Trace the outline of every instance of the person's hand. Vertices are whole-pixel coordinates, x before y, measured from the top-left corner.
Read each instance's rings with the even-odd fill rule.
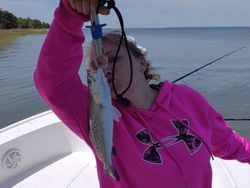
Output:
[[[100,14],[107,15],[111,12],[110,11],[107,7],[103,6],[98,8],[98,4],[99,0],[69,0],[69,5],[70,3],[71,8],[78,12],[78,13],[83,14],[87,16],[90,16],[90,13],[93,11],[97,11],[97,7],[98,9],[98,13]]]

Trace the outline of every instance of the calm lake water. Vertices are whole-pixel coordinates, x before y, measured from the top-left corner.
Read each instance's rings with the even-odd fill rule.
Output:
[[[160,29],[128,29],[128,33],[132,35],[136,38],[138,43],[147,48],[152,65],[160,72],[163,81],[166,79],[171,81],[236,49],[244,46],[247,47],[231,55],[220,60],[214,64],[199,71],[179,82],[191,86],[203,94],[214,107],[226,118],[250,118],[250,28],[162,28]],[[0,49],[0,129],[15,122],[47,110],[48,109],[36,92],[33,82],[33,74],[45,35],[30,35],[16,38],[13,44]],[[250,139],[250,121],[246,122],[228,122],[234,129],[242,135]],[[86,76],[83,66],[79,73],[84,81]],[[86,32],[87,42],[90,40],[90,34]]]

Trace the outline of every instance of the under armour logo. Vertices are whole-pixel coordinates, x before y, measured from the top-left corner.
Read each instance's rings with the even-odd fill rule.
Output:
[[[142,130],[136,134],[136,138],[141,142],[150,146],[144,151],[143,155],[143,159],[149,162],[155,163],[162,164],[161,156],[160,155],[157,150],[159,148],[164,147],[159,145],[161,143],[159,142],[153,143],[149,132],[148,129],[144,129]]]
[[[180,141],[183,141],[185,143],[189,150],[190,154],[192,154],[196,152],[199,148],[201,144],[201,142],[197,137],[187,133],[189,132],[188,128],[183,125],[184,123],[187,127],[188,125],[188,121],[186,120],[182,120],[182,123],[176,120],[171,120],[172,124],[174,125],[178,132],[178,135],[174,136],[171,137],[177,139],[170,145],[172,145]]]
[[[201,141],[196,137],[190,134],[188,134],[189,130],[183,125],[184,123],[187,127],[188,125],[188,121],[186,120],[182,120],[182,123],[176,120],[171,120],[172,124],[177,130],[178,134],[173,136],[169,136],[161,139],[159,141],[153,142],[150,133],[147,129],[140,130],[136,135],[136,138],[142,143],[148,145],[148,148],[144,151],[143,155],[143,159],[149,162],[158,164],[162,164],[161,154],[157,151],[161,148],[166,147],[168,147],[178,143],[179,142],[183,142],[187,147],[191,155],[198,151],[201,145]]]

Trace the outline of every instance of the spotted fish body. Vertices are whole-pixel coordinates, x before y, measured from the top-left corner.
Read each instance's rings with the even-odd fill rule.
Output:
[[[110,88],[107,81],[105,76],[101,67],[99,66],[97,69],[96,73],[91,73],[93,74],[88,73],[88,84],[90,91],[91,95],[90,112],[90,138],[94,146],[94,148],[99,159],[103,162],[103,166],[105,174],[113,177],[117,181],[120,179],[117,173],[112,164],[112,159],[111,161],[112,156],[113,138],[113,123],[114,117],[113,108],[111,100]]]

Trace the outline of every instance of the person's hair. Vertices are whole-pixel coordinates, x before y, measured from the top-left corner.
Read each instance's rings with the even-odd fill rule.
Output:
[[[145,78],[149,84],[155,84],[159,82],[160,80],[160,76],[158,72],[152,67],[150,62],[147,56],[147,52],[146,49],[136,44],[135,40],[131,37],[129,36],[127,36],[127,40],[129,49],[130,51],[135,57],[143,59],[147,64],[147,68],[144,73]],[[121,32],[118,30],[113,30],[111,31],[105,32],[103,35],[103,42],[108,42],[117,46],[118,47],[120,40],[121,36]],[[126,48],[126,46],[124,41],[123,39],[122,45]],[[93,40],[91,43],[91,47],[93,47]],[[132,41],[131,39],[132,38]]]

